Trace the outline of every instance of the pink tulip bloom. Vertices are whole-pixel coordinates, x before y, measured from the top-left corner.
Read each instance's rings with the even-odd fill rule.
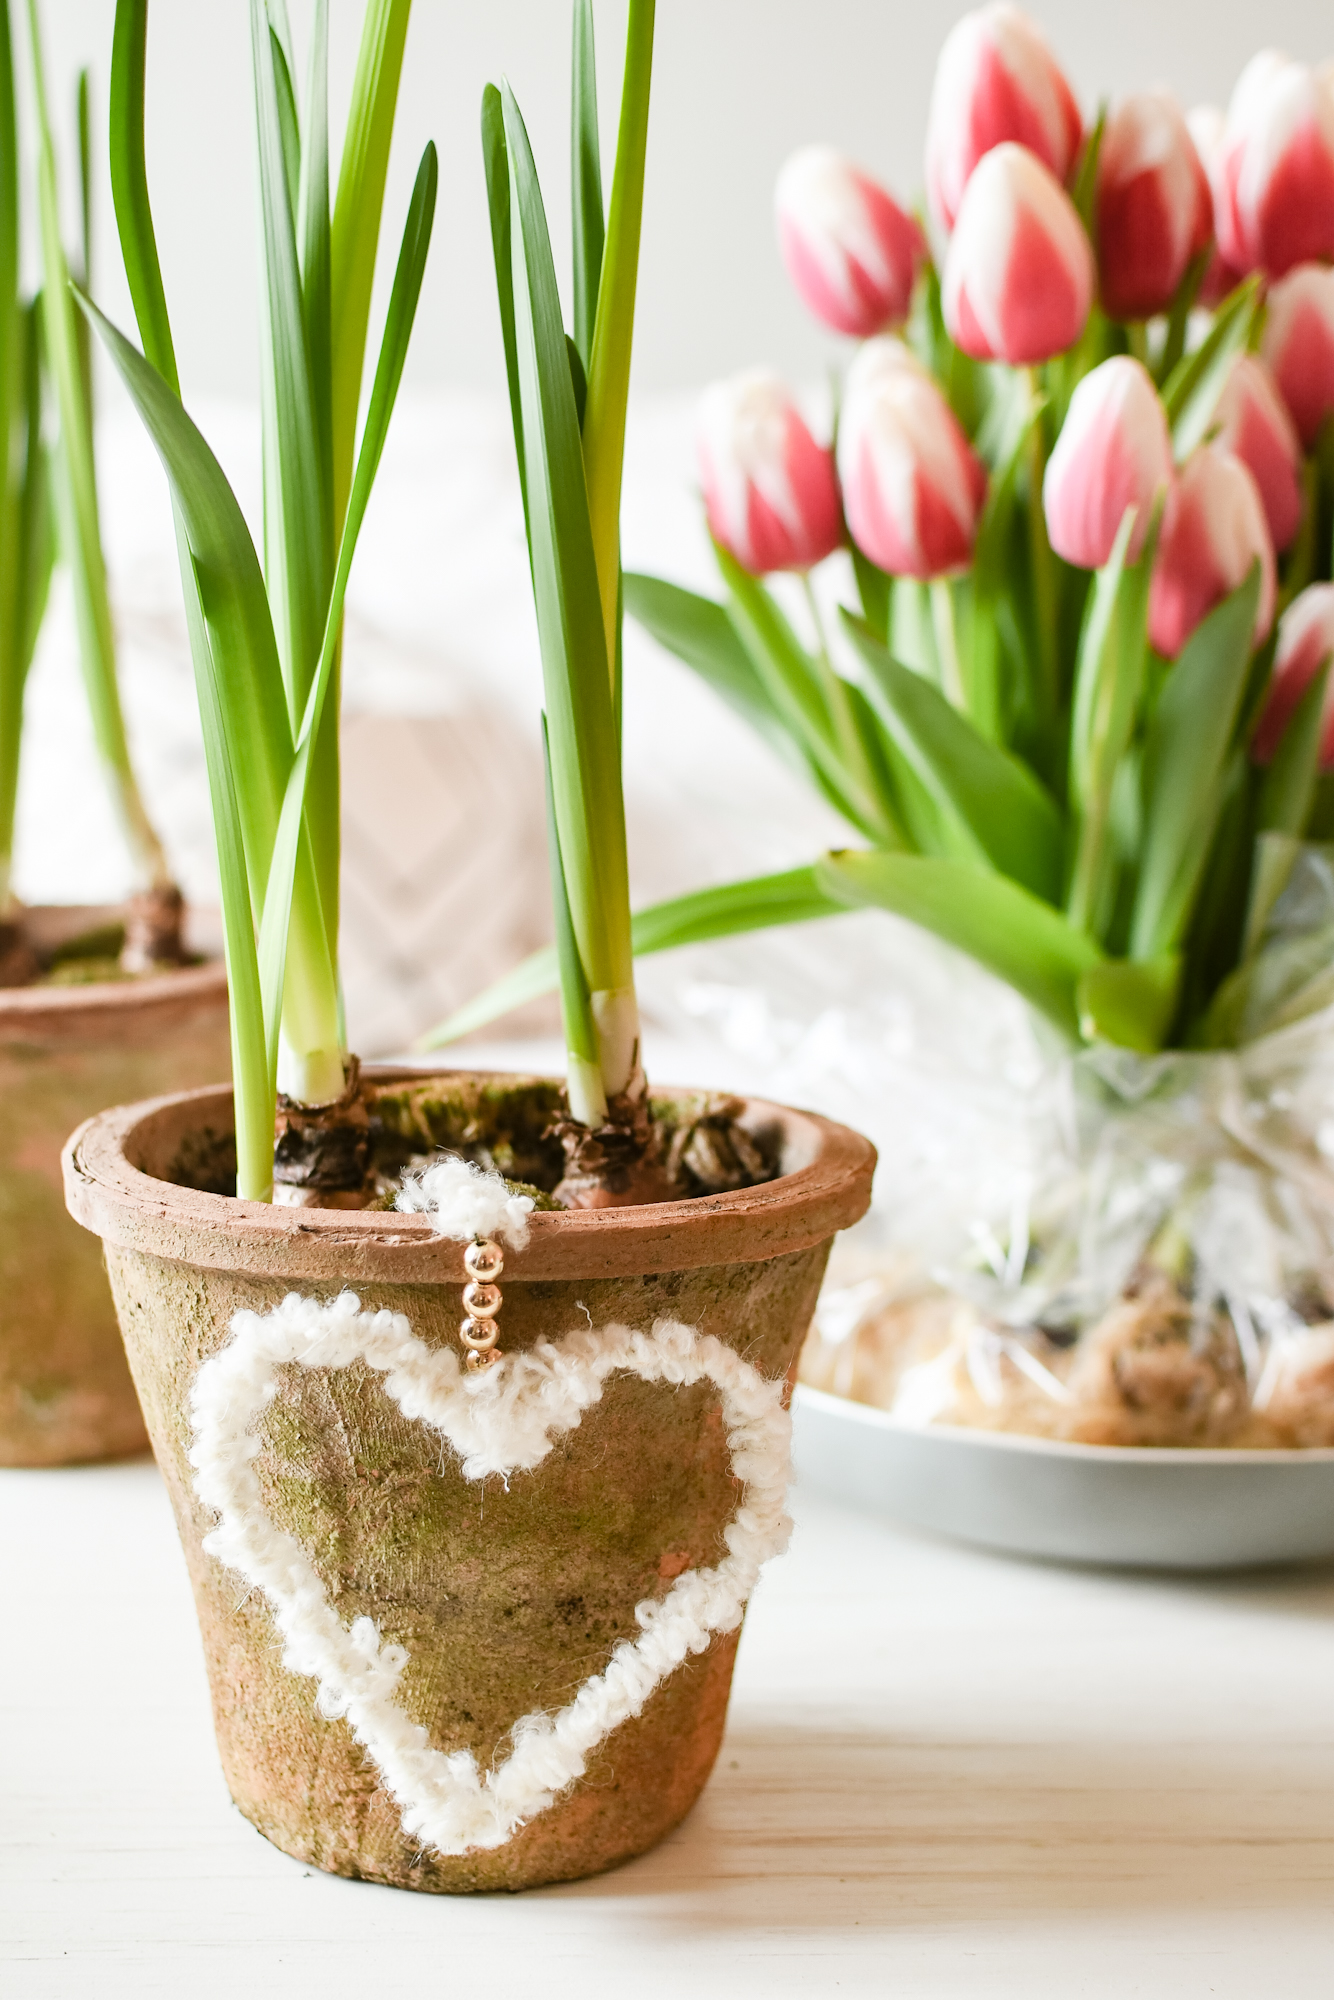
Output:
[[[986,491],[986,475],[936,383],[898,341],[881,337],[864,345],[848,373],[836,453],[849,529],[858,547],[878,566],[892,574],[927,580],[966,568],[971,558],[978,517]]]
[[[927,249],[917,220],[902,211],[884,189],[830,147],[810,146],[791,156],[777,178],[775,201],[780,247],[789,275],[801,297],[815,316],[838,332],[864,338],[902,322],[907,317],[915,279]]]
[[[757,369],[712,386],[701,399],[696,436],[698,465],[710,529],[715,540],[752,574],[761,575],[780,570],[807,570],[832,552],[842,541],[842,522],[831,451],[816,443],[787,387],[773,374]]]
[[[1046,360],[1068,349],[1080,335],[1088,317],[1094,290],[1094,262],[1087,234],[1068,195],[1036,157],[1020,145],[1008,143],[992,149],[979,164],[967,186],[947,252],[942,282],[942,306],[947,329],[959,348],[975,358],[1025,364]]]
[[[1302,262],[1334,257],[1334,97],[1307,68],[1270,49],[1254,57],[1237,82],[1229,108],[1214,181],[1219,250],[1232,268],[1245,272],[1258,268],[1277,278]]]
[[[1270,290],[1262,352],[1271,369],[1304,446],[1310,450],[1327,415],[1334,409],[1334,272],[1314,263],[1298,266]]]
[[[1128,553],[1132,562],[1141,554],[1157,493],[1171,485],[1173,474],[1172,446],[1165,413],[1148,371],[1135,359],[1122,355],[1106,361],[1083,378],[1075,390],[1044,478],[1043,501],[1051,547],[1068,562],[1085,569],[1100,569],[1108,560],[1128,506],[1137,510]]]
[[[1202,105],[1194,108],[1187,116],[1186,122],[1210,187],[1215,239],[1216,228],[1218,172],[1226,123],[1224,115],[1216,106]],[[1198,295],[1198,304],[1212,310],[1240,283],[1244,273],[1236,270],[1223,258],[1215,240],[1213,253],[1203,278]]]
[[[1276,590],[1275,561],[1258,489],[1249,470],[1230,453],[1208,443],[1192,454],[1168,500],[1150,592],[1149,635],[1154,648],[1167,658],[1175,658],[1198,625],[1216,605],[1241,585],[1258,557],[1261,565],[1261,587],[1254,634],[1256,644],[1267,636],[1273,620]]]
[[[1098,161],[1097,225],[1102,304],[1109,315],[1118,320],[1145,320],[1168,308],[1192,259],[1204,249],[1213,236],[1213,207],[1209,184],[1184,116],[1174,98],[1166,91],[1148,91],[1127,99],[1107,120]]]
[[[1218,405],[1219,430],[1216,442],[1241,460],[1250,469],[1259,491],[1274,549],[1285,550],[1297,534],[1304,508],[1301,480],[1302,446],[1270,371],[1260,358],[1247,354],[1236,359]]]
[[[1302,697],[1324,662],[1334,656],[1334,583],[1312,584],[1295,598],[1280,620],[1278,642],[1268,699],[1253,741],[1252,752],[1256,762],[1268,763],[1276,751]],[[1324,698],[1320,766],[1324,772],[1334,768],[1334,674],[1330,675]]]
[[[1016,6],[994,3],[963,17],[950,32],[940,52],[930,105],[926,151],[927,186],[932,209],[946,229],[953,229],[967,183],[980,159],[1000,143],[1017,142],[1035,154],[1063,183],[1068,177],[1082,139],[1082,121],[1075,99],[1038,26]]]

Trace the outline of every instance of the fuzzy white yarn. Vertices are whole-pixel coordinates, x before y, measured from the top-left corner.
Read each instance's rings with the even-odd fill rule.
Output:
[[[448,1156],[406,1176],[394,1206],[400,1211],[432,1214],[437,1234],[451,1240],[468,1241],[478,1237],[500,1239],[518,1251],[526,1245],[529,1233],[529,1217],[534,1207],[532,1196],[513,1194],[503,1178],[457,1156]]]
[[[790,1465],[790,1424],[781,1388],[716,1338],[662,1319],[647,1334],[619,1325],[584,1329],[505,1358],[482,1374],[467,1373],[453,1350],[427,1348],[401,1313],[364,1311],[349,1291],[330,1304],[291,1294],[270,1314],[236,1313],[228,1344],[198,1370],[192,1396],[196,1492],[221,1518],[203,1547],[267,1596],[285,1641],[283,1662],[289,1671],[317,1679],[320,1713],[345,1717],[401,1809],[405,1834],[445,1856],[500,1846],[585,1771],[588,1754],[620,1723],[638,1714],[659,1683],[717,1632],[736,1628],[762,1564],[785,1548],[791,1528],[785,1505]],[[607,1378],[620,1371],[674,1386],[709,1380],[719,1389],[733,1472],[744,1483],[738,1506],[722,1534],[728,1553],[715,1568],[685,1571],[662,1600],[641,1602],[635,1614],[642,1636],[616,1645],[604,1670],[587,1681],[558,1713],[530,1712],[514,1722],[510,1757],[482,1775],[470,1750],[443,1754],[394,1699],[409,1656],[404,1646],[383,1643],[371,1617],[343,1625],[303,1547],[268,1518],[252,1462],[260,1446],[249,1426],[276,1394],[276,1373],[285,1364],[338,1370],[362,1359],[383,1374],[385,1391],[405,1414],[430,1426],[454,1446],[469,1480],[534,1468],[600,1397]]]

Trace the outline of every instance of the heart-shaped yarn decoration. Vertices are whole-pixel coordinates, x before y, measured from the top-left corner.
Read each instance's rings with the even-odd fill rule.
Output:
[[[345,1716],[401,1810],[404,1834],[444,1856],[500,1846],[584,1773],[589,1753],[621,1723],[639,1713],[654,1690],[691,1653],[703,1652],[714,1634],[736,1628],[762,1565],[785,1547],[791,1529],[785,1506],[790,1466],[790,1424],[781,1381],[771,1381],[714,1336],[662,1319],[647,1334],[618,1325],[583,1329],[507,1357],[482,1374],[465,1373],[454,1350],[426,1347],[401,1313],[363,1311],[353,1293],[326,1303],[291,1294],[270,1314],[236,1313],[227,1345],[199,1368],[193,1393],[195,1491],[221,1518],[203,1548],[265,1594],[285,1642],[283,1663],[291,1672],[317,1679],[319,1709],[328,1717]],[[604,1670],[585,1681],[569,1704],[555,1713],[533,1712],[515,1720],[510,1756],[483,1775],[471,1751],[442,1752],[395,1698],[409,1655],[403,1646],[383,1643],[371,1617],[343,1625],[302,1545],[270,1520],[252,1462],[261,1445],[250,1426],[277,1392],[277,1370],[294,1363],[309,1369],[343,1369],[359,1361],[382,1373],[386,1393],[406,1417],[427,1425],[454,1446],[469,1480],[534,1468],[601,1397],[607,1378],[621,1371],[675,1387],[708,1380],[718,1389],[734,1475],[743,1483],[739,1504],[722,1532],[727,1555],[713,1568],[684,1571],[663,1599],[641,1602],[635,1613],[642,1634],[616,1645]]]

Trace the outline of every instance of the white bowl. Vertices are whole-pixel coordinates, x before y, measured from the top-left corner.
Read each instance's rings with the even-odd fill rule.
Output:
[[[818,1492],[932,1532],[1029,1556],[1086,1563],[1173,1569],[1214,1569],[1334,1558],[1334,1450],[1203,1450],[1088,1446],[940,1425],[910,1426],[879,1410],[800,1385],[794,1399],[794,1452],[798,1478]]]

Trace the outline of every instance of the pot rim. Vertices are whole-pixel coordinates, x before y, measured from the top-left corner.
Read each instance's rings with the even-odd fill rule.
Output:
[[[230,1116],[230,1085],[174,1094],[106,1111],[86,1120],[68,1140],[62,1158],[67,1207],[76,1220],[111,1245],[181,1263],[319,1282],[462,1283],[464,1246],[433,1235],[429,1217],[391,1212],[279,1208],[177,1186],[142,1171],[132,1160],[150,1141],[178,1145],[209,1116]],[[869,1140],[833,1120],[757,1098],[744,1099],[752,1120],[778,1122],[796,1165],[777,1179],[757,1187],[637,1207],[533,1213],[526,1249],[506,1252],[506,1283],[620,1276],[762,1261],[813,1247],[859,1219],[867,1210],[876,1154]],[[437,1065],[366,1065],[362,1076],[390,1084],[456,1072]],[[485,1070],[462,1073],[528,1082],[532,1073]],[[679,1088],[654,1086],[655,1096],[697,1095]]]
[[[160,1011],[172,1013],[225,999],[227,991],[226,968],[220,956],[210,952],[203,963],[130,978],[59,987],[36,985],[0,989],[0,1045],[48,1040],[65,1044],[86,1039],[95,1043],[145,1014]],[[121,917],[127,905],[123,902],[96,904],[41,904],[29,906],[26,915],[65,919],[69,925],[88,925]],[[186,922],[201,915],[197,908],[189,906]]]

